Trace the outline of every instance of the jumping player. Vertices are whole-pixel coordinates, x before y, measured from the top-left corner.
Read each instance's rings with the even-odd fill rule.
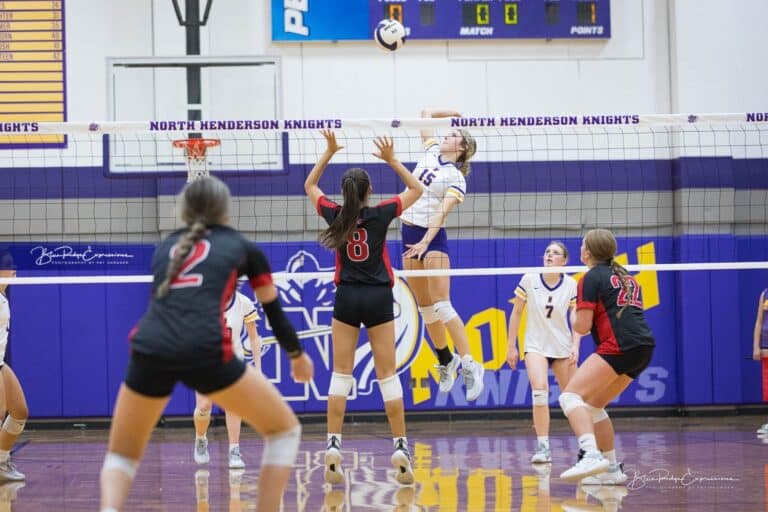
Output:
[[[181,194],[180,211],[186,227],[171,234],[160,243],[153,256],[152,267],[153,274],[152,297],[147,311],[131,333],[131,355],[126,377],[117,397],[107,452],[101,474],[101,511],[122,510],[149,438],[178,381],[209,397],[220,406],[240,416],[264,437],[264,451],[259,479],[257,511],[274,511],[278,509],[299,446],[301,428],[295,415],[276,389],[260,374],[235,356],[224,316],[225,301],[233,295],[239,275],[247,275],[277,337],[290,358],[292,375],[299,382],[307,382],[313,375],[312,362],[303,351],[293,327],[287,319],[278,300],[269,265],[263,253],[234,229],[228,227],[230,196],[228,187],[216,177],[204,177],[187,184]]]
[[[444,223],[449,212],[464,200],[466,189],[466,178],[470,172],[469,162],[476,150],[476,140],[465,130],[450,130],[442,142],[438,142],[430,130],[422,130],[421,135],[426,152],[412,172],[424,189],[424,194],[412,207],[405,209],[402,218],[403,270],[450,269],[450,260]],[[450,276],[430,276],[426,277],[409,277],[408,282],[416,298],[419,310],[437,354],[440,391],[447,392],[452,388],[459,363],[462,368],[467,400],[475,400],[482,393],[484,368],[481,362],[475,362],[471,355],[463,321],[453,307],[450,300]],[[423,110],[422,117],[440,118],[445,117],[460,117],[461,113],[451,110]],[[448,346],[445,331],[447,327],[459,355],[454,354]]]
[[[226,324],[229,331],[234,352],[239,359],[244,360],[246,354],[260,354],[261,342],[256,329],[256,321],[260,318],[251,300],[241,292],[236,292],[227,303],[225,312]],[[207,464],[209,460],[207,433],[211,418],[212,401],[203,394],[195,392],[196,403],[193,418],[196,435],[194,450],[194,459],[197,464]],[[240,437],[242,420],[233,413],[225,410],[225,418],[227,429],[229,445],[228,452],[228,468],[233,469],[245,469],[245,464],[240,453],[239,441]],[[260,357],[254,356],[252,362],[253,366],[260,372]],[[245,328],[247,335],[241,342],[242,329]]]
[[[390,459],[397,472],[397,480],[402,484],[413,484],[414,478],[406,433],[402,385],[396,373],[396,366],[393,286],[394,280],[386,245],[386,234],[389,225],[403,210],[414,203],[422,193],[421,185],[396,158],[391,138],[381,137],[374,140],[378,151],[375,156],[388,163],[407,186],[405,191],[372,207],[366,206],[371,190],[369,175],[361,168],[348,169],[342,179],[343,205],[338,204],[328,199],[317,184],[333,155],[341,149],[332,131],[324,130],[327,147],[306,179],[304,187],[309,199],[329,226],[320,236],[322,245],[336,251],[336,292],[332,323],[333,371],[330,383],[327,414],[328,444],[325,456],[325,481],[331,484],[342,483],[344,479],[341,454],[342,430],[347,398],[355,383],[352,371],[361,325],[366,327],[380,389],[393,438],[394,451]]]
[[[548,374],[550,365],[560,388],[564,390],[576,370],[581,336],[570,330],[568,320],[570,312],[572,325],[575,315],[577,286],[575,279],[560,273],[524,274],[515,290],[514,306],[510,318],[508,336],[507,361],[513,370],[518,363],[517,336],[523,312],[527,307],[528,313],[525,334],[525,365],[532,388],[533,420],[537,438],[537,448],[531,459],[532,463],[547,463],[552,461],[549,440],[549,426],[550,422]],[[562,242],[552,240],[545,250],[543,258],[544,266],[565,266],[568,261],[568,250]]]
[[[9,337],[11,312],[7,294],[8,284],[0,284],[0,418],[4,418],[0,432],[0,481],[25,481],[25,475],[17,470],[10,457],[10,451],[19,435],[23,432],[29,413],[24,392],[16,375],[10,366],[4,361]],[[10,252],[4,252],[0,257],[0,277],[7,278],[12,278],[16,276],[16,272]]]
[[[650,363],[655,345],[653,336],[644,316],[640,286],[614,258],[617,246],[614,235],[606,229],[594,229],[585,234],[581,248],[581,261],[590,268],[579,282],[576,320],[573,326],[574,331],[583,335],[590,331],[597,345],[595,353],[591,354],[577,370],[559,398],[560,405],[578,439],[581,457],[576,464],[562,473],[560,477],[568,481],[583,480],[583,484],[620,484],[626,481],[621,465],[616,462],[613,426],[604,408],[622,392]],[[592,475],[599,475],[592,479],[585,479]]]

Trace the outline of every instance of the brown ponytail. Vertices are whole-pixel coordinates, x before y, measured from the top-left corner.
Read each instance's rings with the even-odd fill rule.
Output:
[[[345,173],[342,179],[343,204],[337,216],[327,229],[320,234],[320,243],[328,249],[340,249],[347,241],[349,236],[355,228],[361,210],[365,205],[370,187],[370,178],[364,170],[359,168],[352,168]]]
[[[614,259],[617,249],[617,245],[615,237],[609,230],[603,229],[592,229],[584,236],[584,244],[596,262],[604,262],[609,264],[614,274],[619,278],[622,289],[626,295],[627,301],[616,315],[619,319],[628,306],[632,291],[629,278],[629,272]]]

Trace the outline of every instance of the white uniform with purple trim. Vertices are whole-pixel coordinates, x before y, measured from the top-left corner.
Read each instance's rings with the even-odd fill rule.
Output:
[[[7,298],[4,294],[0,293],[0,367],[4,366],[4,360],[8,341],[10,326],[10,311],[9,302]]]
[[[444,161],[440,153],[440,144],[434,139],[430,139],[425,142],[426,153],[412,172],[422,185],[424,191],[420,198],[409,208],[401,213],[401,219],[420,227],[428,227],[430,219],[440,212],[442,203],[446,196],[451,195],[457,198],[460,202],[464,200],[466,189],[466,180],[454,163],[449,161]]]
[[[560,281],[554,287],[549,287],[545,282],[542,274],[524,274],[515,290],[516,297],[527,304],[527,320],[524,337],[524,352],[536,352],[546,357],[559,359],[569,357],[572,344],[571,339],[571,333],[568,322],[569,308],[575,306],[577,297],[577,283],[571,276],[561,275]]]
[[[236,292],[226,310],[225,311],[225,317],[227,325],[231,330],[232,338],[233,351],[238,358],[242,360],[253,357],[253,352],[248,335],[243,333],[245,323],[258,320],[259,316],[252,301],[246,296],[240,292]]]

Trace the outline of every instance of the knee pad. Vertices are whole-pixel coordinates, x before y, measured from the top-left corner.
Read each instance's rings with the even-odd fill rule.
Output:
[[[586,405],[581,396],[577,394],[569,392],[565,392],[560,395],[559,399],[559,403],[562,410],[566,417],[568,416],[571,411],[578,407],[585,407]]]
[[[401,381],[397,375],[394,375],[379,381],[379,385],[382,396],[384,402],[388,402],[394,400],[403,398],[403,391]]]
[[[132,479],[135,477],[138,465],[138,461],[112,452],[108,452],[105,457],[104,463],[102,468],[102,472],[109,470],[117,470],[125,474]]]
[[[431,324],[439,321],[439,319],[435,312],[434,304],[429,306],[418,307],[418,310],[424,321],[426,325]]]
[[[12,435],[18,436],[24,431],[26,419],[19,420],[14,418],[9,414],[8,414],[4,422],[3,421],[2,429]]]
[[[287,466],[289,467],[293,465],[298,451],[301,435],[301,425],[298,425],[286,431],[270,435],[264,437],[264,448],[261,463],[262,466]]]
[[[593,424],[599,423],[599,422],[609,418],[607,413],[604,408],[597,408],[590,405],[586,403],[586,406],[591,416]]]
[[[211,412],[211,410],[204,410],[197,408],[195,408],[193,413],[195,417],[206,417],[210,416]]]
[[[439,320],[445,323],[458,316],[458,314],[453,307],[450,301],[441,301],[434,304],[433,307],[437,316]]]
[[[354,377],[350,375],[334,372],[333,371],[328,392],[329,396],[337,396],[348,397],[353,388],[355,381]]]
[[[548,406],[548,390],[532,390],[532,402],[534,406]]]

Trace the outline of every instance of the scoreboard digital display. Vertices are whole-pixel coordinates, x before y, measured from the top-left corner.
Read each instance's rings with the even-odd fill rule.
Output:
[[[610,0],[366,0],[339,0],[322,2],[309,0],[272,0],[272,41],[336,41],[369,39],[377,23],[383,19],[396,19],[404,25],[410,40],[463,39],[541,38],[545,39],[566,38],[610,38]]]

